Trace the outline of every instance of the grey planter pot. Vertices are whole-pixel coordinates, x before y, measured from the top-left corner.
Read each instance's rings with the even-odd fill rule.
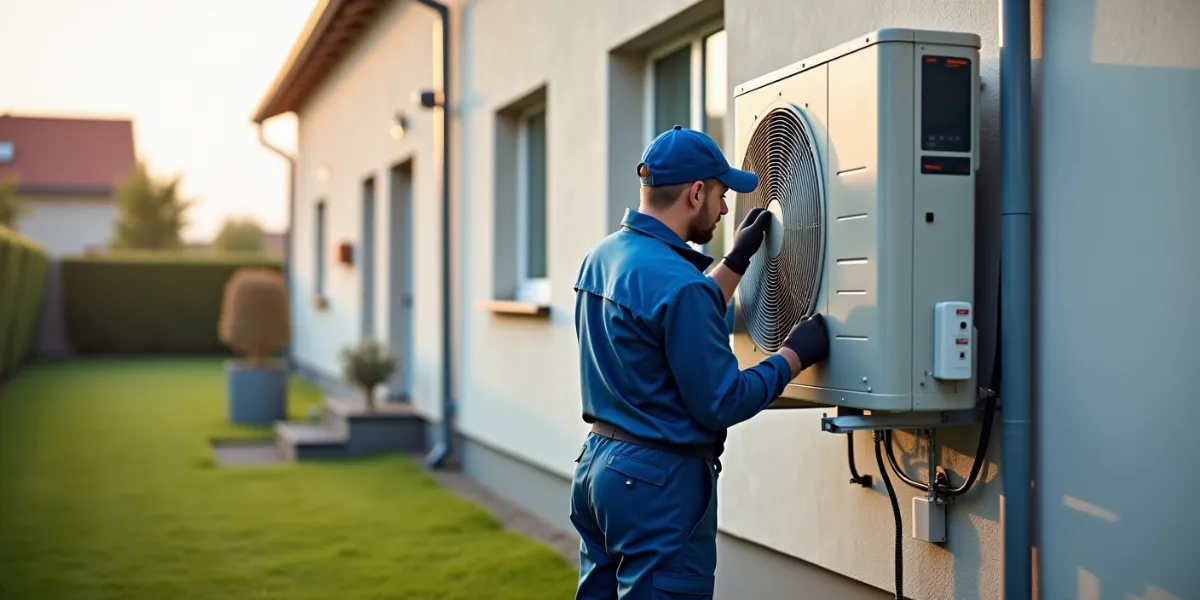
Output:
[[[225,363],[227,378],[227,392],[229,417],[231,422],[241,424],[269,424],[286,418],[287,374],[285,367],[282,363],[269,361],[262,366],[256,367],[243,360],[230,360]]]

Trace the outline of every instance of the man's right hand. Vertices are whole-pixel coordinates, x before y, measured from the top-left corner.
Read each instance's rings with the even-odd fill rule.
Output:
[[[829,343],[828,334],[824,321],[823,315],[817,313],[809,317],[803,319],[792,328],[784,342],[784,347],[792,351],[799,358],[802,370],[827,359],[829,351]]]
[[[739,276],[743,276],[748,268],[752,256],[757,252],[764,240],[773,216],[764,208],[757,207],[749,211],[741,224],[731,250],[724,258],[723,262],[731,270]]]

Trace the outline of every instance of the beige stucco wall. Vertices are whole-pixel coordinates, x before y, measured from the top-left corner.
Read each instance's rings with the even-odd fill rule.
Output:
[[[83,254],[89,248],[106,248],[114,233],[114,227],[119,215],[119,208],[109,197],[71,196],[23,196],[18,199],[28,211],[18,221],[17,230],[43,244],[51,255]]]
[[[492,118],[497,109],[544,84],[548,86],[550,267],[554,304],[549,320],[517,320],[469,310],[461,426],[465,433],[566,476],[587,427],[580,422],[572,286],[582,256],[610,229],[609,205],[636,204],[633,168],[642,144],[626,143],[627,153],[610,155],[609,144],[624,135],[636,140],[643,121],[635,98],[621,90],[622,77],[638,81],[641,65],[637,50],[625,51],[626,43],[693,3],[681,2],[591,4],[564,8],[557,1],[477,2],[467,13],[465,68],[470,106],[464,123],[473,135],[463,172],[472,182],[464,197],[469,205],[467,287],[470,299],[483,299],[491,292],[492,196],[486,183],[493,180]],[[848,484],[844,437],[820,432],[820,411],[766,413],[732,429],[721,482],[720,522],[723,530],[884,589],[893,589],[892,513],[881,481],[872,491]],[[997,11],[995,2],[839,2],[836,10],[826,1],[757,0],[724,2],[729,61],[730,107],[733,85],[879,27],[896,26],[964,30],[984,37],[983,153],[992,157],[997,153]],[[999,486],[989,485],[997,471],[989,465],[976,492],[951,509],[950,542],[945,547],[905,540],[906,595],[915,598],[999,598],[1000,567]],[[949,466],[957,477],[967,471],[974,431],[941,436]],[[877,473],[868,434],[859,434],[858,462],[861,472]],[[902,511],[909,520],[912,493],[897,482]],[[608,102],[624,100],[635,111],[613,114]],[[982,177],[984,188],[995,185],[993,160]],[[615,68],[609,61],[614,48],[629,60]],[[985,189],[981,206],[995,205],[995,190]],[[595,30],[562,25],[569,22],[594,24]],[[908,435],[899,435],[901,446],[912,443]],[[727,139],[732,137],[732,122],[727,122]]]
[[[730,103],[734,85],[880,27],[964,30],[982,36],[981,169],[978,176],[977,280],[982,376],[989,375],[994,331],[999,183],[999,3],[995,0],[909,2],[901,0],[754,0],[566,3],[555,0],[476,0],[455,4],[456,85],[454,189],[461,229],[454,247],[460,253],[456,392],[461,433],[566,478],[587,427],[581,422],[571,286],[582,256],[612,228],[623,207],[636,204],[632,167],[642,146],[641,54],[648,44],[668,36],[673,17],[688,10],[692,22],[722,12],[728,36]],[[1043,172],[1072,173],[1040,184],[1046,214],[1039,230],[1042,311],[1114,297],[1107,273],[1104,265],[1087,263],[1081,272],[1079,244],[1128,235],[1119,217],[1078,226],[1079,188],[1113,215],[1127,215],[1129,195],[1153,178],[1156,202],[1194,196],[1194,170],[1153,171],[1158,149],[1177,161],[1196,152],[1179,134],[1198,119],[1172,98],[1196,96],[1195,65],[1162,42],[1197,24],[1178,0],[1151,1],[1146,15],[1126,15],[1113,0],[1059,6],[1045,24],[1062,55],[1052,80],[1038,78],[1034,110],[1050,107],[1055,125],[1043,123],[1037,145]],[[432,15],[422,8],[396,2],[302,112],[295,245],[298,359],[336,374],[335,350],[358,337],[358,272],[328,264],[329,311],[318,315],[310,307],[313,202],[323,196],[331,201],[329,244],[358,239],[360,180],[371,172],[380,177],[378,199],[388,197],[386,168],[407,156],[416,158],[416,399],[426,414],[437,416],[439,361],[439,209],[430,114],[410,107],[408,95],[430,83]],[[1187,569],[1154,554],[1166,546],[1185,556],[1179,527],[1171,538],[1150,507],[1135,507],[1136,489],[1103,472],[1072,447],[1081,438],[1115,453],[1113,436],[1143,381],[1133,374],[1123,380],[1121,398],[1099,378],[1086,394],[1075,393],[1092,372],[1119,372],[1135,347],[1169,347],[1173,357],[1189,356],[1188,336],[1172,337],[1167,322],[1124,354],[1110,350],[1103,333],[1122,306],[1103,312],[1070,310],[1096,319],[1044,323],[1039,394],[1055,398],[1037,416],[1061,424],[1102,398],[1111,405],[1101,420],[1078,422],[1061,436],[1040,432],[1039,487],[1041,510],[1057,507],[1037,554],[1048,583],[1046,598],[1168,594],[1186,599],[1199,585],[1187,586]],[[769,412],[733,429],[724,461],[720,510],[721,530],[888,591],[893,589],[892,516],[867,434],[856,437],[858,470],[877,476],[874,490],[848,484],[844,438],[819,432],[820,411]],[[497,147],[495,112],[545,86],[548,105],[548,245],[552,306],[547,319],[495,315],[476,306],[494,295],[494,248],[513,232],[496,228],[496,166],[512,159]],[[947,545],[931,545],[911,539],[911,489],[895,481],[905,522],[905,596],[922,599],[1001,598],[1002,561],[999,423],[977,489],[950,508]],[[1109,185],[1088,187],[1116,109],[1103,99],[1114,92],[1156,101],[1155,128],[1141,130],[1138,170],[1106,169]],[[1118,545],[1132,533],[1061,506],[1080,495],[1144,515],[1137,556],[1132,562],[1097,548]],[[941,431],[942,463],[958,483],[969,469],[977,430]],[[386,202],[379,202],[378,327],[386,331]],[[1182,246],[1151,256],[1152,227],[1142,232],[1141,260],[1185,272]],[[1142,467],[1167,460],[1166,441],[1149,429],[1140,434]],[[924,477],[924,450],[900,433],[901,461],[913,476]],[[1180,396],[1184,364],[1150,396],[1194,408]],[[1183,493],[1151,498],[1178,524],[1189,521]],[[1184,313],[1196,294],[1194,280],[1175,279],[1168,293]],[[387,136],[392,114],[399,107],[413,119],[409,134],[399,143]],[[1034,58],[1043,56],[1041,5],[1034,1]],[[1138,65],[1141,75],[1091,65]],[[1073,152],[1073,139],[1086,139],[1093,155]],[[1104,123],[1077,118],[1083,106]],[[1193,203],[1159,211],[1164,215],[1196,207]],[[321,165],[331,169],[327,182],[315,177]],[[1116,585],[1104,577],[1121,569]]]

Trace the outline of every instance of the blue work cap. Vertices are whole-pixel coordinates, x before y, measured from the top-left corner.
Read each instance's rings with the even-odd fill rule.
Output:
[[[754,173],[732,167],[725,158],[721,149],[712,138],[701,132],[676,125],[655,138],[647,147],[638,166],[639,174],[643,165],[649,170],[649,176],[641,178],[642,184],[650,187],[672,185],[716,178],[737,193],[750,193],[758,187],[759,177]]]

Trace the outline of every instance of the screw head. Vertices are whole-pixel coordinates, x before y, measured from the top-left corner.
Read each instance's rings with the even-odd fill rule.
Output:
[[[629,479],[628,478],[625,482],[625,484],[627,488],[631,488],[633,485],[633,481]]]

